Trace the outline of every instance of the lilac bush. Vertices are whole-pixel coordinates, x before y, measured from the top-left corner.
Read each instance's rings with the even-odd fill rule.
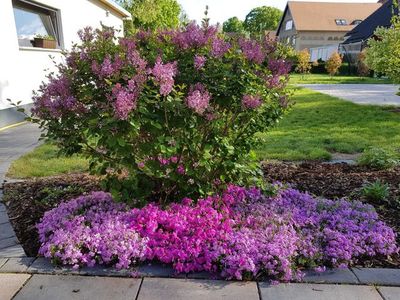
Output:
[[[46,213],[38,227],[42,244],[40,254],[51,258],[57,263],[77,266],[100,264],[114,265],[118,268],[126,268],[144,260],[171,264],[177,272],[210,271],[231,279],[249,279],[263,277],[285,281],[301,278],[303,268],[322,270],[326,267],[341,267],[353,264],[364,257],[387,256],[398,252],[395,232],[380,220],[372,206],[357,201],[320,199],[293,189],[281,189],[276,196],[267,197],[257,188],[247,188],[231,185],[222,194],[209,196],[196,202],[188,198],[164,208],[156,204],[149,204],[140,209],[129,209],[124,205],[113,203],[110,194],[99,192],[77,198]]]
[[[221,190],[229,183],[244,185],[261,185],[262,173],[252,151],[259,141],[254,133],[264,132],[279,120],[288,107],[286,86],[291,63],[286,58],[284,47],[268,37],[258,40],[227,36],[217,31],[216,27],[191,23],[186,27],[168,31],[150,32],[138,32],[134,37],[116,38],[113,29],[94,30],[87,28],[79,33],[81,40],[65,57],[65,64],[59,65],[57,74],[51,74],[47,83],[43,84],[34,98],[33,120],[40,123],[47,137],[58,143],[65,154],[81,153],[90,159],[90,171],[104,176],[104,189],[111,192],[116,200],[142,199],[142,204],[149,200],[157,200],[165,203],[188,196],[195,198],[208,195],[217,189]],[[159,157],[170,160],[168,164],[159,164]]]

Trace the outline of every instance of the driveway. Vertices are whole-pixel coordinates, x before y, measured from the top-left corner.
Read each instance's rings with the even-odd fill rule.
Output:
[[[303,84],[299,86],[308,88],[313,90],[319,92],[332,96],[341,98],[352,102],[358,104],[385,105],[389,105],[400,106],[400,96],[395,95],[399,90],[399,86],[390,84]]]
[[[4,179],[7,171],[12,161],[35,148],[41,142],[37,141],[40,136],[40,130],[36,124],[27,123],[27,124],[22,125],[14,127],[0,131],[0,184]]]

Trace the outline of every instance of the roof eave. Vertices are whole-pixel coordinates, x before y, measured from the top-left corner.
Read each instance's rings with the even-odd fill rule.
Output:
[[[288,8],[288,4],[287,2],[285,9],[283,13],[280,21],[276,32],[276,36],[279,36],[280,31],[282,24],[287,12]]]
[[[111,0],[97,0],[100,2],[117,13],[123,17],[123,19],[130,20],[132,19],[131,13],[126,10],[122,7],[117,4]]]

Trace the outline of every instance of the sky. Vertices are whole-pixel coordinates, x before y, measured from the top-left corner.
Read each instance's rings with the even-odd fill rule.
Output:
[[[194,19],[200,22],[204,15],[205,6],[209,4],[209,11],[210,23],[214,24],[218,22],[222,23],[231,17],[236,16],[243,21],[249,11],[254,8],[260,6],[272,6],[284,10],[287,2],[286,0],[178,0],[184,10],[188,15],[190,19]],[[328,2],[351,2],[355,3],[360,2],[378,2],[378,0],[329,0]],[[318,2],[325,1],[323,0],[318,0]]]

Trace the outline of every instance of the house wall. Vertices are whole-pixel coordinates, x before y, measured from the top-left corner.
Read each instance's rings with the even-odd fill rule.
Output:
[[[12,4],[12,0],[0,0],[0,29],[2,40],[0,51],[0,127],[20,121],[24,117],[19,113],[14,112],[6,99],[8,98],[15,102],[21,101],[21,106],[28,106],[32,101],[32,91],[37,89],[48,73],[55,70],[53,60],[60,63],[63,59],[60,49],[46,49],[30,47],[19,47]],[[70,49],[73,42],[78,40],[77,31],[85,26],[100,27],[100,22],[108,26],[112,26],[122,32],[123,21],[121,16],[98,1],[92,0],[70,0],[66,1],[54,0],[38,0],[35,2],[60,10],[63,41],[64,46],[66,50]]]
[[[339,44],[335,44],[331,45],[319,47],[309,49],[310,53],[310,61],[312,62],[316,61],[320,59],[324,61],[327,61],[331,55],[335,52],[338,52]]]
[[[291,30],[285,30],[285,28],[287,21],[292,20],[293,20],[290,10],[288,9],[282,21],[282,24],[280,30],[278,34],[280,42],[291,45],[295,48],[296,44],[296,37],[297,33],[294,22]]]
[[[302,31],[297,33],[296,44],[296,50],[300,50],[326,46],[333,45],[337,45],[344,40],[344,36],[347,32],[340,32],[334,31],[330,32],[322,31]]]

